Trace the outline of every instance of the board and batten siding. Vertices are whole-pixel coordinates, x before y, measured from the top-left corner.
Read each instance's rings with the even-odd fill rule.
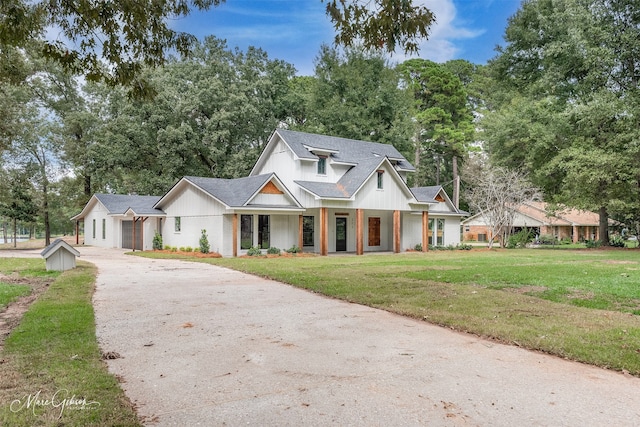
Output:
[[[377,172],[374,172],[361,189],[356,193],[357,205],[358,208],[367,209],[387,210],[391,211],[396,210],[410,210],[409,201],[409,197],[403,190],[394,176],[394,171],[390,171],[388,165],[384,165],[379,169],[384,171],[383,176],[383,188],[378,190]]]
[[[176,247],[190,247],[195,248],[199,247],[199,240],[203,229],[207,230],[208,239],[211,251],[219,252],[223,250],[223,236],[219,233],[223,228],[223,216],[226,211],[225,206],[199,189],[189,185],[173,199],[168,202],[164,207],[166,219],[163,225],[163,244]],[[180,231],[175,230],[176,217],[180,217]]]

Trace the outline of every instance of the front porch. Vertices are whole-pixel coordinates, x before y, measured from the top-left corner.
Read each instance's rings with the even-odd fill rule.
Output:
[[[358,255],[375,252],[388,252],[399,253],[408,249],[412,249],[418,244],[422,245],[423,251],[427,251],[432,237],[429,228],[429,215],[428,211],[416,212],[391,211],[362,209],[346,209],[321,207],[307,210],[304,214],[294,215],[242,214],[234,213],[231,220],[233,257],[243,254],[252,247],[267,249],[272,246],[285,250],[295,246],[306,252],[316,253],[325,256],[331,253],[353,253]]]

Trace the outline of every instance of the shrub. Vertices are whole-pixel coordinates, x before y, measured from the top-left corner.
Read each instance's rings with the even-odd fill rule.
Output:
[[[508,237],[508,241],[506,247],[510,249],[521,248],[525,248],[527,244],[531,243],[535,236],[533,231],[525,228],[518,232]]]
[[[302,251],[302,249],[295,245],[290,248],[286,250],[286,252],[291,253],[301,253]]]
[[[202,229],[201,232],[201,236],[199,241],[200,251],[200,252],[204,254],[208,254],[210,250],[210,247],[208,239],[206,232],[206,229]]]
[[[187,252],[193,252],[193,248],[189,246],[188,246],[184,248],[184,251]]]
[[[611,237],[609,242],[610,246],[616,247],[620,247],[624,248],[626,246],[625,241],[623,237],[619,235],[615,235]]]
[[[254,246],[249,249],[248,248],[247,255],[250,256],[258,256],[262,255],[262,252],[260,247],[258,246]]]
[[[548,234],[544,234],[539,236],[538,242],[541,244],[546,245],[553,245],[557,243],[555,236]]]
[[[186,251],[185,247],[180,247],[177,249],[181,252],[186,252]]]
[[[168,249],[172,252],[176,252],[177,251],[177,247],[173,246]]]
[[[601,243],[599,240],[586,240],[585,243],[586,247],[589,248],[596,248],[600,247]]]
[[[422,246],[423,245],[419,243],[415,245],[414,250],[421,252],[423,250]]]
[[[459,250],[470,250],[474,247],[472,245],[468,244],[467,244],[462,243],[457,246],[458,251]]]
[[[267,251],[267,254],[279,255],[281,254],[281,250],[279,248],[273,247],[269,247]]]
[[[162,250],[163,246],[163,242],[162,237],[158,232],[156,232],[153,239],[152,244],[153,251],[154,250]]]
[[[169,245],[165,245],[164,248],[166,250],[171,250],[171,246]]]
[[[200,253],[200,248],[196,247],[198,248],[194,248],[193,251],[195,253]]]

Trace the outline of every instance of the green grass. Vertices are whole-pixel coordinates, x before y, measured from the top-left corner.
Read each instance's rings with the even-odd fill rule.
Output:
[[[40,298],[31,306],[19,325],[7,339],[0,357],[5,362],[0,365],[0,425],[23,426],[41,425],[48,426],[84,426],[139,425],[134,411],[124,395],[116,379],[107,372],[106,364],[102,361],[95,334],[94,314],[91,300],[93,292],[96,271],[92,265],[80,261],[78,268],[62,273],[46,273],[43,260],[13,260],[0,258],[0,271],[21,271],[23,275],[32,276],[59,274],[58,278]],[[41,400],[55,400],[41,405],[29,404],[29,398],[37,397]]]
[[[7,305],[22,296],[30,295],[31,289],[29,286],[21,285],[14,285],[0,282],[0,310],[4,309]]]
[[[439,251],[390,255],[310,257],[194,259],[267,277],[348,301],[371,306],[508,343],[600,366],[640,375],[640,252],[633,250],[561,250],[530,249],[526,250],[505,250]]]

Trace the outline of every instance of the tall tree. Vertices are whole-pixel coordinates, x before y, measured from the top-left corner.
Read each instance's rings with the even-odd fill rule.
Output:
[[[603,244],[608,244],[608,214],[619,215],[637,208],[637,192],[640,182],[639,176],[630,177],[629,171],[637,171],[640,166],[635,148],[640,120],[637,98],[640,71],[637,42],[640,32],[640,6],[635,2],[623,0],[532,0],[524,3],[521,8],[510,20],[505,37],[507,44],[490,65],[499,80],[523,100],[517,106],[522,111],[520,122],[527,127],[519,130],[520,136],[509,141],[504,136],[516,114],[507,110],[514,106],[504,103],[485,129],[486,145],[496,160],[515,168],[524,168],[544,190],[548,199],[579,208],[594,210],[600,212],[600,236]],[[517,146],[518,155],[509,154],[509,144]],[[543,121],[532,120],[533,117],[544,117]]]
[[[439,186],[446,171],[447,180],[453,183],[453,194],[455,203],[458,204],[458,192],[459,184],[458,161],[467,155],[474,134],[473,117],[465,88],[460,78],[443,65],[423,59],[413,59],[400,64],[398,68],[404,82],[414,99],[414,109],[413,114],[415,126],[414,140],[415,144],[414,162],[418,169],[418,184],[423,185],[434,181]]]

